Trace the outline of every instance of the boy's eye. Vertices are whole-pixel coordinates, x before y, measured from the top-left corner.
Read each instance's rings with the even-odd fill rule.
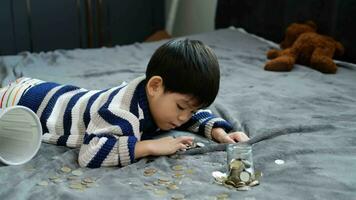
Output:
[[[180,110],[184,110],[184,108],[178,104],[177,105],[178,109]]]

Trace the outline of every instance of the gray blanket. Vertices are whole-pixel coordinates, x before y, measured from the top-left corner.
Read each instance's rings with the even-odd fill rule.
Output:
[[[210,108],[218,115],[232,122],[236,130],[243,130],[252,138],[255,169],[264,173],[260,184],[248,191],[237,191],[214,183],[212,171],[226,171],[226,152],[221,149],[208,150],[196,153],[176,156],[149,157],[129,166],[122,168],[79,169],[78,177],[60,170],[64,165],[75,171],[79,167],[77,161],[78,150],[43,143],[38,154],[29,162],[21,166],[5,166],[0,164],[0,199],[169,199],[183,195],[185,199],[216,199],[221,198],[253,200],[260,199],[356,199],[356,66],[349,63],[338,62],[338,72],[334,75],[325,75],[304,66],[296,65],[292,72],[282,73],[264,71],[263,66],[266,61],[265,52],[276,45],[238,29],[231,28],[188,37],[201,40],[212,47],[218,56],[221,66],[221,88],[216,103]],[[149,58],[162,42],[157,42],[88,50],[57,51],[37,54],[23,53],[17,56],[5,56],[0,58],[0,68],[2,85],[16,77],[27,76],[62,83],[72,84],[92,89],[112,87],[143,74]],[[76,189],[76,183],[87,177],[94,179],[94,183],[87,188]],[[144,173],[149,167],[158,170],[153,175]],[[278,159],[285,160],[284,164],[278,165],[274,162]],[[169,187],[167,182],[175,184],[176,187]],[[198,138],[210,145],[207,140]]]

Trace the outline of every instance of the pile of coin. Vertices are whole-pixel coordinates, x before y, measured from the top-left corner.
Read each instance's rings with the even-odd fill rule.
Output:
[[[251,165],[247,160],[235,159],[230,162],[229,167],[229,171],[228,175],[224,173],[217,171],[213,172],[212,174],[215,179],[215,182],[219,184],[223,185],[229,188],[234,189],[234,188],[240,191],[246,191],[251,189],[249,188],[254,186],[259,185],[259,180],[263,173],[259,172],[254,172]]]
[[[255,179],[260,177],[259,173],[255,174],[253,171],[251,164],[248,160],[238,159],[234,159],[230,162],[229,167],[229,174],[224,182],[225,185],[233,186],[234,187],[238,189],[238,190],[245,191],[250,189],[250,187],[255,186],[259,184],[259,179]]]

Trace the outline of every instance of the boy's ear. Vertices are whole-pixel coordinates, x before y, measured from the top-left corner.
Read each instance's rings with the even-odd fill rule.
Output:
[[[150,78],[147,83],[147,89],[148,95],[152,96],[157,93],[164,88],[163,87],[163,81],[162,77],[158,76],[154,76]]]

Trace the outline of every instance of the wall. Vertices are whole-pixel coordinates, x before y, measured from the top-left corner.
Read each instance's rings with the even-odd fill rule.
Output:
[[[217,0],[177,0],[176,9],[176,13],[175,18],[173,22],[172,30],[167,30],[172,36],[176,37],[185,35],[198,33],[212,31],[214,30],[215,13],[217,4]],[[169,12],[174,12],[174,7],[172,11],[171,7],[174,3],[175,0],[166,0],[166,22],[169,23]]]

